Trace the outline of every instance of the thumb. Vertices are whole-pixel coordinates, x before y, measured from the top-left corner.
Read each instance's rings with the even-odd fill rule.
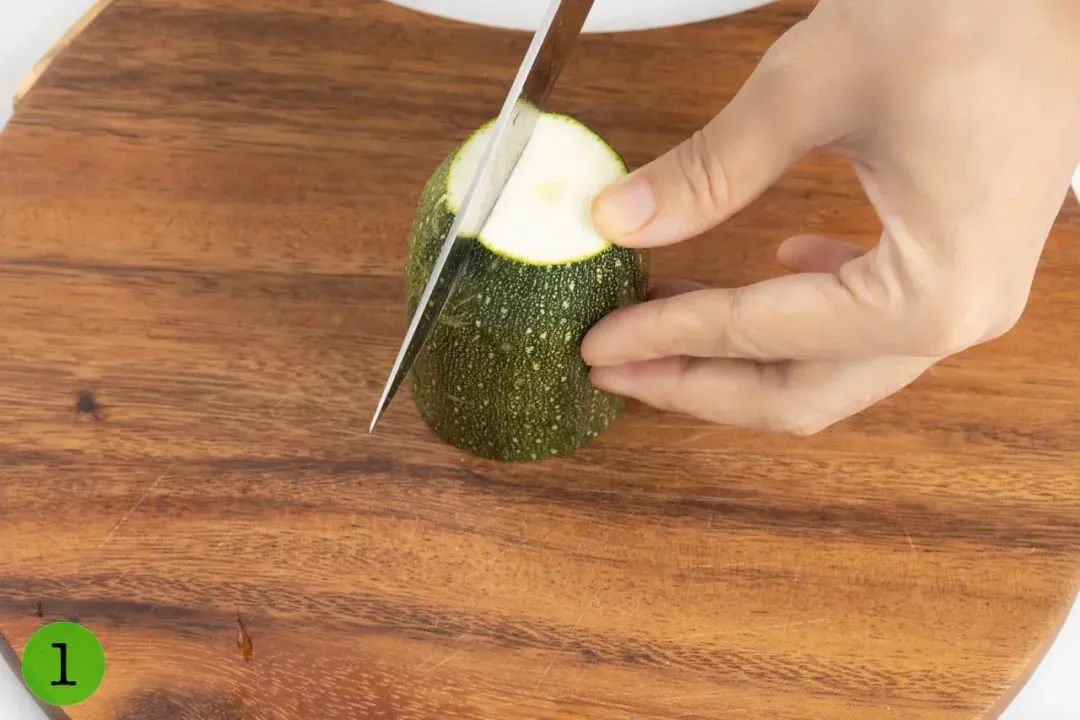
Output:
[[[841,67],[835,53],[814,49],[831,45],[809,18],[791,29],[770,48],[743,87],[719,115],[677,147],[604,190],[593,202],[593,224],[602,235],[624,246],[643,247],[666,245],[692,237],[722,222],[754,200],[806,152],[837,139],[844,133],[850,105],[841,94],[845,87],[844,75],[852,70]]]

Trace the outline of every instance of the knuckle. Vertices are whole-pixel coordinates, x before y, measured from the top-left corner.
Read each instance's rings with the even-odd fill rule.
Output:
[[[737,288],[729,291],[725,317],[720,319],[722,323],[714,351],[717,355],[765,360],[774,359],[758,339],[754,337],[752,329],[758,327],[748,315],[747,311],[746,294]]]
[[[769,47],[763,55],[759,67],[769,73],[781,73],[785,71],[801,67],[812,53],[820,33],[811,18],[806,18],[795,23]]]
[[[675,378],[671,391],[667,396],[665,400],[667,410],[691,414],[695,414],[692,409],[693,403],[689,400],[699,396],[701,392],[696,392],[690,379],[691,371],[697,362],[692,358],[683,358],[678,360]]]
[[[652,317],[650,325],[655,330],[651,335],[652,354],[658,357],[665,357],[676,354],[676,341],[677,333],[671,308],[670,300],[666,298],[652,301]]]
[[[819,433],[828,427],[830,423],[813,411],[808,411],[803,413],[787,414],[773,418],[773,424],[767,428],[774,432],[801,438],[809,437]]]
[[[963,326],[962,322],[957,322],[948,314],[940,314],[922,322],[919,332],[917,347],[921,354],[933,357],[946,357],[959,353],[975,343],[969,341],[969,334]]]
[[[797,437],[808,437],[819,433],[830,425],[830,421],[814,408],[793,408],[790,402],[785,402],[784,398],[788,396],[788,364],[783,363],[758,364],[758,385],[760,389],[756,425],[767,432],[779,433]]]
[[[826,39],[832,37],[832,32],[823,31],[822,24],[814,18],[805,18],[792,26],[767,49],[754,71],[756,81],[769,89],[774,96],[788,96],[800,101],[812,101],[820,91],[819,78],[807,75],[806,68],[813,66],[819,67]],[[832,52],[836,53],[834,44]]]
[[[696,361],[692,358],[677,358],[666,374],[661,378],[647,385],[644,392],[636,397],[650,406],[661,411],[685,414],[702,418],[701,389],[696,387],[691,375]]]
[[[653,336],[652,351],[659,357],[708,354],[708,349],[701,346],[708,344],[712,334],[711,323],[707,322],[709,296],[695,296],[681,295],[654,301],[652,325],[655,329]]]
[[[711,146],[706,129],[699,129],[687,140],[676,148],[674,155],[676,163],[685,182],[695,210],[703,216],[713,216],[727,206],[727,201],[730,196],[728,184],[721,159]]]
[[[828,427],[828,423],[822,422],[819,418],[794,418],[788,425],[786,429],[786,433],[792,436],[802,438],[810,437],[818,434]]]
[[[1020,320],[1026,307],[1026,296],[1022,301],[1009,303],[1005,304],[1002,308],[995,321],[993,321],[987,331],[984,341],[996,339],[1003,336],[1016,327]]]
[[[983,292],[971,292],[971,284],[945,281],[933,292],[924,294],[920,301],[916,303],[914,311],[908,314],[907,322],[918,351],[933,357],[947,357],[963,351],[985,340],[998,314],[992,303],[987,302]]]

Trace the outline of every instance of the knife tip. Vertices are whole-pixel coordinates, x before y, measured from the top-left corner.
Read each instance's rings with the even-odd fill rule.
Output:
[[[370,422],[368,432],[372,434],[388,403],[384,400],[380,402],[376,408],[372,418]]]

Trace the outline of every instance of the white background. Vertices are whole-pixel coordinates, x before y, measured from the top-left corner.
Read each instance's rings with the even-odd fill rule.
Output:
[[[92,4],[92,0],[0,0],[0,127],[10,116],[10,99],[19,81],[32,67],[37,60]],[[1063,631],[1033,677],[1001,720],[1080,720],[1080,604],[1074,609]],[[0,660],[0,718],[15,720],[33,720],[44,717],[28,699],[17,677]],[[1080,169],[1074,181],[1074,188],[1080,188]],[[4,222],[0,217],[0,238]]]

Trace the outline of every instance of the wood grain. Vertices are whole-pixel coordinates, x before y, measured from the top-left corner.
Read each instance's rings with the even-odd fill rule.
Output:
[[[906,391],[816,437],[800,439],[727,429],[633,405],[595,444],[565,459],[510,467],[468,457],[440,443],[420,421],[405,390],[373,436],[365,430],[404,328],[402,269],[410,217],[422,184],[443,155],[496,110],[529,40],[526,35],[452,23],[366,0],[117,0],[67,46],[23,99],[0,144],[0,630],[17,650],[44,621],[76,620],[95,630],[107,649],[108,673],[100,692],[67,713],[74,719],[241,718],[972,718],[993,716],[1016,691],[1060,626],[1080,580],[1080,216],[1071,198],[1054,227],[1025,317],[1007,337],[944,362]],[[790,0],[725,20],[653,32],[584,37],[553,96],[555,108],[581,116],[638,166],[705,123],[735,93],[765,49],[813,3]],[[879,227],[848,167],[834,158],[814,154],[723,228],[653,255],[655,280],[682,276],[725,286],[779,274],[774,247],[789,234],[811,231],[871,243]]]

